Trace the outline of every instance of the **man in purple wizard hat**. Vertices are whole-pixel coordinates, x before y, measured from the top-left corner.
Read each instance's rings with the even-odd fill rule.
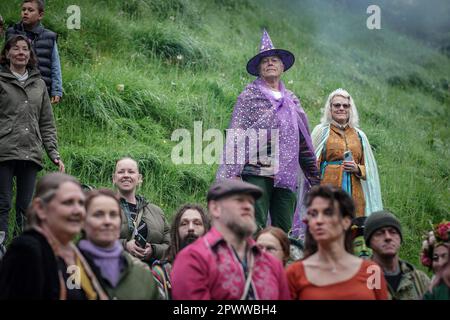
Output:
[[[280,76],[293,65],[295,60],[294,55],[289,51],[275,48],[266,30],[263,31],[259,53],[247,62],[247,71],[257,77],[239,96],[235,105],[227,135],[223,158],[216,177],[219,180],[226,178],[240,178],[263,189],[264,195],[255,203],[256,221],[259,229],[266,227],[268,214],[270,215],[271,223],[296,237],[303,237],[304,227],[301,216],[304,195],[312,186],[320,183],[319,174],[308,126],[308,120],[298,98],[290,91],[286,89]]]

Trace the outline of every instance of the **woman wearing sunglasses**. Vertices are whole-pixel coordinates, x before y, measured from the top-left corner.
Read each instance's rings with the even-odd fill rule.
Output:
[[[382,204],[380,186],[377,165],[368,140],[363,131],[359,129],[359,119],[355,103],[349,93],[342,89],[337,89],[330,94],[324,107],[321,122],[312,132],[312,138],[321,174],[321,185],[329,184],[340,187],[352,196],[356,206],[356,216],[366,216],[375,211],[382,210]]]

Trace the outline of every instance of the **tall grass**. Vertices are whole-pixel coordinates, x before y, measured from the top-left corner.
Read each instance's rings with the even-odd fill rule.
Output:
[[[174,165],[170,159],[171,149],[175,143],[170,140],[172,131],[178,128],[193,129],[193,121],[203,121],[203,127],[223,129],[227,127],[236,97],[253,78],[244,71],[247,60],[257,52],[262,28],[267,27],[275,46],[291,50],[296,55],[296,65],[283,76],[287,87],[299,96],[308,115],[311,128],[318,123],[322,107],[329,93],[339,87],[346,88],[353,96],[360,114],[361,125],[373,147],[379,167],[384,204],[399,217],[404,227],[403,257],[417,265],[422,233],[429,227],[429,221],[436,222],[449,217],[450,184],[449,137],[450,104],[449,100],[450,64],[449,58],[415,40],[385,28],[371,32],[365,26],[366,13],[349,13],[336,2],[312,1],[279,1],[191,0],[78,1],[82,12],[82,29],[75,31],[65,29],[66,9],[73,2],[66,0],[50,0],[44,23],[58,32],[63,70],[65,94],[63,102],[54,107],[62,155],[68,171],[86,184],[111,187],[111,176],[115,160],[126,155],[138,159],[145,181],[139,191],[162,208],[170,218],[176,207],[185,202],[199,202],[205,204],[205,194],[214,177],[216,166],[202,165]],[[0,11],[8,24],[18,19],[20,1],[2,1]],[[46,159],[44,173],[56,168]],[[124,84],[124,91],[117,91],[117,84]]]

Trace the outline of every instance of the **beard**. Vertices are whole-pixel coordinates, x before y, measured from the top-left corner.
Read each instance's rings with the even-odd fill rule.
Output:
[[[257,228],[256,224],[254,221],[244,224],[239,224],[234,221],[228,221],[227,226],[236,236],[237,237],[241,239],[245,239],[251,236],[256,232]]]
[[[182,240],[181,238],[180,245],[180,250],[186,247],[192,243],[199,238],[199,236],[193,233],[188,233]]]

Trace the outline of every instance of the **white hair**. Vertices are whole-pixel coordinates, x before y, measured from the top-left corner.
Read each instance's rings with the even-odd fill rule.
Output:
[[[275,56],[279,58],[282,66],[283,67],[283,71],[284,73],[285,66],[283,60],[280,58],[282,57],[276,54],[274,54],[266,57],[272,57]],[[261,58],[258,64],[258,67],[257,68],[259,77],[261,77],[261,67],[262,61],[265,57],[263,58]]]
[[[331,103],[332,99],[336,96],[341,96],[349,100],[350,107],[349,114],[349,118],[348,125],[353,128],[359,127],[359,118],[356,106],[350,94],[346,90],[339,88],[334,91],[329,95],[327,100],[322,110],[323,114],[321,120],[321,124],[328,124],[333,121],[331,111]]]

